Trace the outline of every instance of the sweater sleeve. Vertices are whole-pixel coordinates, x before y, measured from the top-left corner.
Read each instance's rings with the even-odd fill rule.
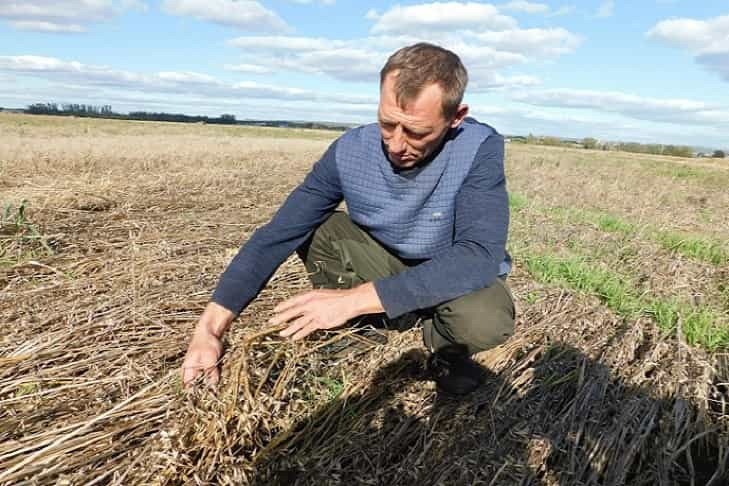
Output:
[[[342,193],[336,165],[336,141],[328,149],[323,156],[314,166],[303,182],[288,197],[269,223],[257,230],[241,248],[222,275],[212,296],[212,301],[238,314],[255,298],[284,260],[296,250],[309,236],[333,211],[342,199]]]
[[[454,242],[452,246],[433,258],[391,277],[377,280],[374,286],[388,316],[392,318],[414,310],[431,307],[462,296],[490,285],[498,276],[500,263],[504,261],[509,219],[508,197],[504,172],[504,143],[502,135],[492,134],[480,146],[466,179],[456,196],[455,209]]]

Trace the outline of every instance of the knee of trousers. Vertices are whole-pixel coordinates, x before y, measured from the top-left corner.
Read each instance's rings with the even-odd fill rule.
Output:
[[[352,228],[353,224],[346,213],[337,210],[315,230],[308,240],[297,249],[297,253],[309,272],[309,278],[315,288],[350,288],[359,282],[356,275],[347,268],[342,260],[341,250],[337,245],[337,241],[348,238],[353,239]]]
[[[344,211],[335,211],[315,230],[312,236],[312,242],[323,242],[330,243],[337,240],[344,239],[357,239],[357,234],[351,230],[355,225]]]
[[[443,304],[437,307],[434,317],[435,330],[441,334],[449,341],[467,346],[471,354],[492,348],[504,342],[514,333],[515,309],[511,293],[501,279],[497,279],[492,285]]]
[[[323,246],[331,245],[331,242],[335,239],[335,235],[338,233],[337,229],[341,227],[344,223],[347,217],[344,213],[337,211],[324,221],[311,235],[296,251],[302,261],[306,263],[310,256],[310,252],[318,253]]]

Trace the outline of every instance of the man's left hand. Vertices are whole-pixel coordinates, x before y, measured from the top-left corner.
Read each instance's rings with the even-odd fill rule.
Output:
[[[369,282],[352,289],[320,289],[307,292],[288,299],[274,308],[275,316],[268,321],[272,325],[277,325],[288,322],[289,326],[279,333],[283,337],[289,337],[294,340],[299,340],[317,330],[337,328],[345,324],[348,320],[363,314],[382,312],[384,310],[373,284]]]

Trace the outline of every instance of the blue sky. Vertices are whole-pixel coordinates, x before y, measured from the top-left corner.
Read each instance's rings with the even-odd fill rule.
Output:
[[[35,102],[111,104],[116,111],[145,110],[214,115],[231,112],[239,118],[289,119],[365,123],[375,120],[378,91],[378,71],[389,54],[401,46],[424,40],[448,47],[461,56],[471,76],[466,99],[474,116],[509,134],[533,134],[729,147],[729,1],[643,0],[448,2],[313,0],[248,1],[240,0],[25,0],[0,0],[0,106],[19,107]]]

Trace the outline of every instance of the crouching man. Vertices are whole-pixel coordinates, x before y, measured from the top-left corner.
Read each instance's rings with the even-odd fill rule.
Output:
[[[492,127],[467,117],[468,106],[461,103],[467,83],[467,72],[456,54],[435,45],[420,43],[396,51],[381,70],[378,122],[350,130],[334,142],[268,224],[256,231],[226,269],[192,336],[183,366],[183,381],[188,384],[203,373],[207,382],[216,383],[220,374],[217,364],[222,353],[221,337],[237,315],[254,299],[280,264],[295,251],[302,257],[315,290],[291,298],[275,307],[271,325],[288,323],[280,335],[297,341],[318,330],[337,328],[359,316],[379,314],[397,328],[403,322],[421,321],[424,344],[432,354],[429,362],[439,389],[454,394],[467,394],[479,385],[479,368],[469,356],[504,342],[514,332],[514,303],[505,282],[512,261],[505,250],[509,218],[504,168],[504,140]],[[349,214],[334,210],[343,199]]]

